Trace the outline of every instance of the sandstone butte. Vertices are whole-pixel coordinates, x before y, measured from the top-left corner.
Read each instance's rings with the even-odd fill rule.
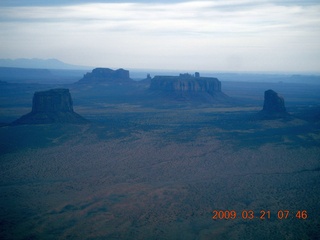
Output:
[[[129,83],[133,81],[130,77],[129,71],[121,68],[116,70],[114,70],[107,68],[96,68],[92,70],[93,71],[85,74],[82,79],[81,79],[76,83],[83,84],[94,84],[113,83]]]
[[[82,117],[78,114],[74,112],[73,108],[73,104],[71,96],[69,89],[64,89],[60,88],[58,89],[53,89],[46,91],[35,92],[33,98],[32,111],[13,122],[14,125],[19,124],[38,124],[61,123],[85,123],[88,121]]]
[[[283,97],[278,95],[278,93],[270,89],[264,92],[264,101],[263,108],[259,113],[260,117],[265,118],[280,118],[289,116],[289,115],[286,110],[285,106],[284,99]]]

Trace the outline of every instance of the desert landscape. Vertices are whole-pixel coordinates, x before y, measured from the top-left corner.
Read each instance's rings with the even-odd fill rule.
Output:
[[[267,0],[259,1],[237,0],[71,0],[0,0],[0,236],[0,240],[220,240],[320,240],[320,0]]]
[[[320,232],[319,216],[320,172],[319,85],[291,83],[276,83],[222,82],[221,92],[218,98],[208,94],[205,99],[189,89],[176,97],[176,90],[158,92],[149,88],[150,78],[139,82],[120,83],[50,84],[0,84],[2,106],[0,135],[1,139],[1,220],[0,234],[3,239],[271,239],[318,239]],[[71,123],[59,113],[59,122],[30,123],[15,121],[31,111],[33,93],[58,88],[70,89],[73,105],[66,111],[73,111],[88,121]],[[264,92],[272,88],[285,99],[285,115],[267,119],[258,114],[264,107]],[[214,220],[214,211],[235,211],[237,215],[233,220],[222,213]],[[193,76],[187,80],[197,81]],[[263,210],[268,213],[262,217]],[[60,116],[68,122],[61,121]]]

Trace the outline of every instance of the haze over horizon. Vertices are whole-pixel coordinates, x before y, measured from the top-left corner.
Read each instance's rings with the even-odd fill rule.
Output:
[[[270,0],[248,1],[244,0],[234,1],[129,1],[87,1],[83,0],[65,1],[11,1],[5,0],[0,2],[0,58],[56,58],[67,63],[86,66],[104,66],[113,68],[162,69],[170,70],[181,69],[193,69],[201,71],[302,72],[320,72],[320,1],[290,1]]]

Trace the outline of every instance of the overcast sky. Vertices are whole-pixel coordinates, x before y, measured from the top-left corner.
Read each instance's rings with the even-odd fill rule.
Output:
[[[32,1],[20,0],[0,0],[0,58],[54,58],[73,64],[98,67],[183,70],[240,71],[320,72],[320,1],[297,1],[263,0],[249,1],[243,0],[185,1],[132,1],[94,1],[76,0],[70,1],[54,0],[36,0]]]

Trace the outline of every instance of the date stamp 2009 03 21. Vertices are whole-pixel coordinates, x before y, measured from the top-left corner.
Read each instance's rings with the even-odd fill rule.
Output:
[[[308,214],[306,210],[298,210],[294,211],[284,210],[278,210],[277,212],[273,213],[272,214],[270,210],[262,210],[258,211],[248,210],[244,210],[238,213],[237,211],[233,210],[213,210],[212,213],[213,214],[212,219],[215,220],[220,220],[224,219],[227,220],[232,219],[230,220],[239,219],[250,220],[255,219],[259,219],[263,220],[270,219],[274,217],[280,220],[287,219],[291,219],[293,218],[305,220],[308,218]]]

